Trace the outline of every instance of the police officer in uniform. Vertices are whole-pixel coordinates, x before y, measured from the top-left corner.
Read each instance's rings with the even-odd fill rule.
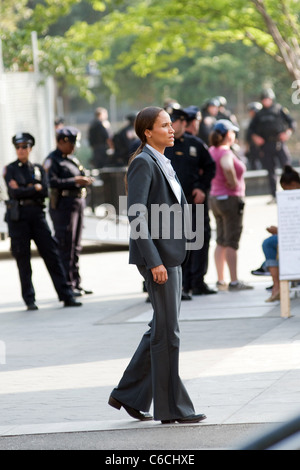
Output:
[[[55,150],[49,154],[45,161],[44,165],[48,178],[48,182],[50,189],[50,206],[49,211],[53,224],[55,232],[55,237],[58,243],[62,261],[66,272],[69,286],[72,288],[75,296],[80,296],[84,294],[91,294],[92,291],[83,289],[81,285],[81,278],[79,270],[79,257],[81,250],[81,244],[84,210],[85,204],[86,188],[93,183],[93,179],[85,175],[84,168],[73,154],[79,132],[75,127],[68,126],[58,130],[56,136],[57,142],[57,146]]]
[[[22,294],[28,310],[37,310],[38,308],[35,302],[35,291],[32,282],[32,276],[30,243],[33,239],[45,263],[52,280],[60,301],[64,302],[65,307],[83,305],[74,299],[72,291],[68,285],[56,242],[53,238],[45,217],[44,202],[48,194],[46,177],[43,166],[29,162],[29,155],[35,143],[34,137],[28,133],[15,134],[12,140],[17,154],[17,160],[5,167],[4,172],[4,177],[7,187],[9,197],[5,219],[8,224],[9,234],[11,241],[11,251],[16,260],[19,272]]]
[[[195,233],[196,223],[196,204],[204,204],[204,246],[199,250],[191,250],[189,258],[183,267],[183,285],[182,300],[191,300],[190,291],[194,295],[206,295],[217,293],[205,283],[204,278],[208,268],[208,254],[211,231],[210,226],[207,197],[210,188],[210,184],[215,174],[215,163],[211,157],[207,148],[201,139],[185,131],[187,124],[194,119],[198,119],[199,113],[199,109],[193,105],[185,109],[179,108],[168,109],[175,132],[175,139],[174,146],[165,148],[165,155],[169,158],[182,186],[187,202],[192,205],[192,229]]]
[[[114,158],[113,156],[114,165],[119,166],[127,166],[130,155],[134,152],[131,152],[132,146],[137,138],[134,127],[134,124],[137,113],[131,113],[125,118],[128,120],[128,124],[127,124],[116,133],[115,133],[113,137],[114,151]]]
[[[204,105],[201,111],[202,115],[202,119],[200,123],[199,136],[203,142],[207,145],[209,145],[209,136],[213,128],[215,123],[217,120],[217,116],[219,112],[219,108],[220,104],[219,100],[216,98],[210,98]]]
[[[246,154],[247,160],[248,170],[257,170],[262,168],[260,153],[260,147],[255,144],[252,139],[252,135],[251,131],[250,124],[258,111],[262,110],[262,104],[259,102],[251,102],[247,105],[247,109],[249,120],[245,135],[246,149],[245,156]]]
[[[257,112],[250,124],[249,128],[251,133],[253,142],[259,147],[263,165],[268,172],[270,187],[272,198],[271,202],[275,202],[277,179],[275,171],[276,167],[276,159],[277,157],[282,168],[287,164],[291,164],[291,157],[286,142],[290,137],[295,128],[295,122],[291,117],[287,110],[283,109],[281,105],[275,102],[275,95],[272,89],[265,89],[261,95],[261,101],[264,108]]]
[[[225,119],[230,120],[233,124],[238,125],[237,119],[235,115],[227,108],[227,99],[223,96],[215,96],[217,97],[213,98],[219,102],[218,114],[217,115],[217,120]]]

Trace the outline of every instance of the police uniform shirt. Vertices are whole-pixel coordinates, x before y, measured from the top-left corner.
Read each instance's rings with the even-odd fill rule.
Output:
[[[250,124],[250,133],[259,135],[267,141],[273,141],[277,140],[277,135],[289,129],[295,130],[295,125],[294,121],[289,114],[288,111],[283,108],[278,103],[274,103],[271,107],[266,108],[262,108],[254,117]]]
[[[28,161],[27,163],[23,163],[18,160],[5,167],[3,175],[7,185],[8,190],[8,194],[11,199],[15,199],[22,200],[22,199],[43,200],[47,197],[48,193],[47,188],[47,184],[45,172],[42,166],[38,164],[34,164]],[[12,180],[15,180],[19,187],[16,189],[11,188],[8,183]],[[35,184],[40,184],[44,187],[41,191],[37,191],[34,187]]]
[[[71,156],[65,156],[58,148],[56,150],[50,153],[45,161],[44,166],[47,173],[49,184],[51,188],[74,190],[79,188],[75,181],[75,176],[84,176],[84,171],[83,167],[80,163],[75,157]]]

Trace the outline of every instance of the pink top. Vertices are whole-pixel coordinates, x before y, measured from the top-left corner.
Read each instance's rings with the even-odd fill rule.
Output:
[[[237,196],[241,197],[245,196],[245,187],[244,174],[246,170],[246,167],[242,161],[238,159],[234,153],[230,149],[221,147],[216,147],[212,146],[209,149],[211,155],[216,164],[216,173],[211,183],[211,187],[210,196],[222,196],[226,195],[231,196]],[[231,189],[226,186],[226,179],[222,168],[220,164],[220,161],[223,156],[229,153],[232,155],[237,179],[238,183],[236,189]]]

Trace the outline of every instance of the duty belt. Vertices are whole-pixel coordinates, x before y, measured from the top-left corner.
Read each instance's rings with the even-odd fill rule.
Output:
[[[38,206],[42,207],[43,205],[43,201],[39,200],[27,199],[20,199],[19,202],[20,206]]]
[[[61,196],[64,197],[82,198],[85,198],[86,196],[86,189],[84,188],[77,190],[62,190],[61,192]]]

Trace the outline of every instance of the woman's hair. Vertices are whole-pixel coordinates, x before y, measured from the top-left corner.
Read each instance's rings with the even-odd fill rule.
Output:
[[[147,107],[143,109],[137,114],[134,125],[136,134],[141,142],[138,148],[129,159],[128,163],[128,167],[129,167],[134,158],[141,153],[144,147],[147,143],[145,132],[147,129],[152,130],[155,122],[158,116],[164,108],[157,107],[151,106],[153,107]],[[125,188],[127,194],[127,173],[125,176]]]
[[[280,184],[289,185],[294,182],[299,183],[300,185],[300,177],[297,171],[293,169],[290,165],[286,165],[284,168],[283,172],[280,179]]]
[[[211,132],[209,136],[209,144],[212,146],[218,147],[218,146],[222,145],[223,142],[227,134],[227,132],[224,134],[223,134],[217,130],[215,130]]]

